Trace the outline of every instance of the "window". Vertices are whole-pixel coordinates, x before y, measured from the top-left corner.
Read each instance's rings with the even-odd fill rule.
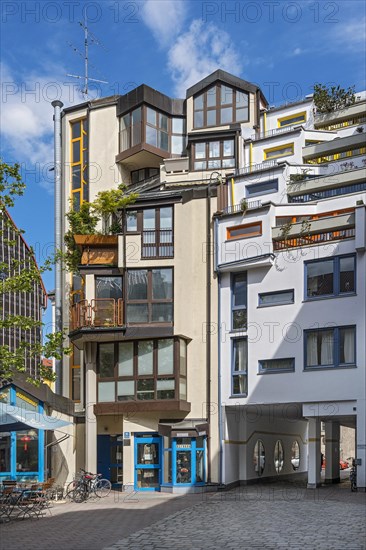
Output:
[[[278,191],[278,178],[275,179],[249,185],[246,186],[246,196],[249,197],[276,192]]]
[[[160,323],[167,324],[173,324],[173,270],[170,268],[146,270],[148,269],[128,270],[127,275],[127,323],[132,324]]]
[[[173,213],[174,211],[172,206],[163,206],[159,208],[151,208],[138,211],[136,210],[127,212],[127,232],[140,232],[142,235],[142,248],[141,252],[142,258],[170,258],[174,256],[173,229]]]
[[[131,112],[124,115],[120,118],[120,151],[122,152],[141,143],[142,112],[142,108],[140,107]]]
[[[293,155],[294,153],[294,144],[292,143],[291,143],[283,145],[264,150],[264,160],[268,160],[277,158],[285,156]]]
[[[305,369],[321,367],[334,367],[332,368],[351,366],[355,366],[356,330],[355,326],[345,327],[325,328],[314,330],[308,330],[304,332],[305,340]]]
[[[232,373],[232,395],[239,395],[246,396],[247,394],[248,383],[247,380],[247,341],[246,337],[241,339],[233,339]]]
[[[300,466],[300,449],[299,444],[297,440],[294,440],[291,447],[291,464],[294,471],[298,470]]]
[[[266,307],[279,305],[290,304],[294,303],[294,291],[292,288],[291,290],[275,291],[276,292],[261,293],[258,295],[259,301],[258,307]]]
[[[234,274],[232,281],[232,329],[235,330],[242,329],[246,329],[247,323],[247,274],[245,273]]]
[[[193,170],[207,170],[221,168],[223,169],[235,167],[235,152],[234,139],[228,139],[226,140],[219,140],[208,142],[197,143],[193,144]]]
[[[239,90],[220,83],[211,87],[204,92],[196,96],[193,101],[194,109],[194,128],[201,128],[209,126],[215,126],[226,125],[235,122],[247,122],[249,119],[249,97],[248,93]]]
[[[255,236],[260,236],[262,233],[262,222],[253,223],[236,226],[228,227],[227,230],[227,240],[247,238]]]
[[[274,461],[275,469],[278,475],[281,471],[282,471],[284,463],[284,454],[283,445],[281,440],[277,440],[275,444],[274,455]]]
[[[98,344],[98,401],[103,402],[137,400],[137,401],[179,399],[186,400],[187,375],[186,358],[186,342],[179,338],[167,338],[169,339],[130,341],[115,343]],[[183,386],[186,391],[181,391]]]
[[[73,203],[73,209],[78,212],[82,203],[89,200],[88,183],[88,127],[86,118],[70,123],[71,129],[71,195]]]
[[[302,124],[300,123],[306,122],[306,112],[301,112],[284,117],[278,118],[277,122],[278,124],[279,129],[280,128],[288,126]]]
[[[20,431],[16,432],[16,471],[21,473],[26,472],[38,472],[38,430],[32,429],[28,431]]]
[[[169,137],[168,128],[169,120],[167,115],[161,113],[149,107],[146,107],[146,143],[151,145],[157,148],[167,151],[169,150]]]
[[[171,143],[171,154],[176,155],[182,156],[184,154],[186,146],[185,129],[185,119],[175,117],[171,119],[172,130]]]
[[[73,351],[71,357],[70,363],[71,379],[71,399],[76,402],[80,402],[81,396],[80,374],[81,362],[81,352],[77,347],[73,345],[72,349]]]
[[[306,262],[306,298],[311,299],[324,296],[338,296],[355,292],[355,255],[340,256],[329,259]]]
[[[134,184],[141,182],[154,177],[155,176],[159,174],[159,169],[157,168],[142,168],[142,169],[131,171],[131,183]]]
[[[265,468],[265,450],[263,442],[259,439],[258,439],[254,447],[253,459],[254,471],[257,473],[258,477],[262,475]]]
[[[99,276],[95,276],[95,299],[117,300],[122,298],[122,277],[113,277]]]
[[[283,359],[260,360],[258,363],[259,367],[259,373],[262,374],[266,373],[289,372],[293,372],[295,369],[295,358],[285,358]]]
[[[306,164],[320,164],[345,159],[352,157],[366,154],[366,147],[360,147],[362,148],[356,147],[358,148],[350,149],[350,150],[319,157],[314,158],[310,159],[305,159],[304,162]]]

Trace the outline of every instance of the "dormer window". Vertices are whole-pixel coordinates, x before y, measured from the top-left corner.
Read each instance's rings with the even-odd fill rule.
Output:
[[[249,119],[249,97],[248,93],[242,91],[222,84],[217,84],[194,98],[194,129],[212,126],[217,126],[230,124],[236,122],[247,122]]]

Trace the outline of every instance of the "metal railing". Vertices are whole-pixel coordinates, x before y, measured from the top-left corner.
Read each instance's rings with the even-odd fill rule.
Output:
[[[232,214],[239,213],[243,211],[242,206],[240,203],[225,208],[222,210],[222,214]],[[259,208],[263,205],[261,200],[257,200],[255,201],[251,201],[247,203],[247,207],[246,210],[254,209]]]
[[[269,168],[275,167],[279,166],[277,160],[268,160],[258,164],[253,164],[252,166],[248,166],[244,168],[237,169],[234,173],[234,177],[238,176],[250,174],[254,172],[265,170]]]
[[[315,234],[304,236],[300,236],[292,238],[277,240],[273,240],[273,248],[275,251],[284,250],[291,248],[314,245],[333,241],[337,240],[341,240],[355,237],[355,227],[352,228],[332,231],[320,232]]]
[[[297,124],[299,125],[293,125],[266,131],[267,132],[259,132],[255,134],[252,135],[251,138],[253,141],[270,137],[281,134],[284,134],[292,131],[296,128],[300,127],[301,123]]]
[[[88,327],[114,327],[123,326],[123,299],[94,299],[90,301],[83,300],[71,306],[70,325],[71,330]]]
[[[174,257],[173,230],[171,229],[163,229],[159,230],[144,230],[142,233],[142,258],[169,258]]]

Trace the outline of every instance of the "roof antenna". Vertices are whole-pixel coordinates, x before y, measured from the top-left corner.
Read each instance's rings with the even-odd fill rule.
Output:
[[[84,14],[84,22],[79,22],[80,26],[84,29],[84,55],[76,48],[70,43],[69,44],[75,52],[84,58],[84,66],[85,72],[84,76],[71,74],[67,74],[67,76],[79,79],[84,80],[84,86],[81,92],[86,99],[89,95],[89,81],[103,83],[107,84],[108,82],[104,80],[95,79],[90,77],[88,72],[89,68],[89,35],[90,37],[90,42],[103,47],[105,49],[103,45],[88,28],[87,23],[86,11]]]

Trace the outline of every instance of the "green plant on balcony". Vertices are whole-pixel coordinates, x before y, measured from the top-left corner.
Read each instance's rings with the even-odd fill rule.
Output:
[[[339,86],[328,86],[318,83],[314,85],[313,100],[318,113],[330,113],[337,110],[343,109],[352,105],[355,103],[355,85],[346,89],[342,88]]]
[[[102,228],[103,234],[114,234],[119,233],[123,230],[117,222],[109,223],[113,215],[117,214],[117,211],[122,210],[127,206],[133,204],[136,200],[138,196],[136,193],[126,194],[127,185],[120,184],[117,189],[112,189],[104,191],[100,191],[97,195],[95,200],[91,204],[91,208],[95,215],[99,216],[102,222]]]
[[[305,169],[301,170],[301,173],[291,174],[289,175],[289,179],[288,183],[291,184],[302,182],[306,179],[307,179],[307,175],[309,171],[309,169]]]
[[[244,197],[240,202],[240,210],[244,215],[248,208],[248,203],[246,199]]]

